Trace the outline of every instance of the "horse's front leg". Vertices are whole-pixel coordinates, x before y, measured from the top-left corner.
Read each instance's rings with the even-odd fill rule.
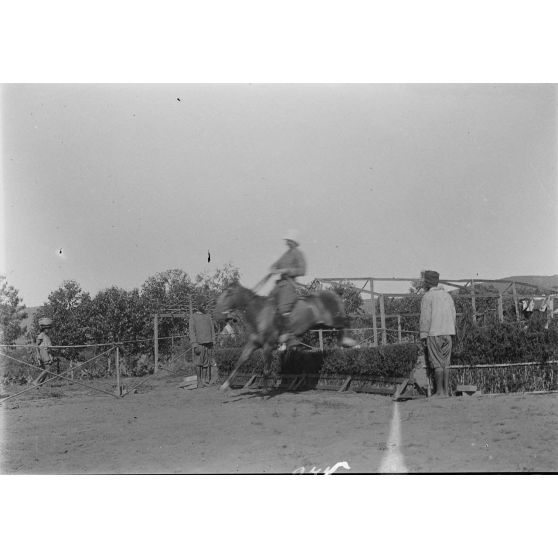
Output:
[[[263,348],[263,362],[264,366],[263,375],[263,389],[267,391],[268,384],[268,380],[270,376],[272,355],[272,351],[273,347],[270,343],[266,343]]]
[[[244,348],[233,370],[225,382],[220,386],[220,390],[224,391],[230,388],[230,383],[237,373],[239,369],[248,359],[257,347],[257,343],[253,340],[250,340]]]

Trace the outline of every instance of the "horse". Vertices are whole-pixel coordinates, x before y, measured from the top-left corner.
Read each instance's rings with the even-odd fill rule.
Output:
[[[233,370],[220,389],[226,390],[239,369],[248,359],[257,348],[263,348],[265,384],[270,371],[272,350],[277,344],[282,333],[274,296],[265,297],[256,294],[251,290],[237,283],[226,289],[218,298],[214,312],[214,318],[219,319],[233,312],[241,314],[248,330],[248,340]],[[333,291],[319,291],[298,298],[291,312],[290,319],[291,330],[297,338],[311,328],[319,326],[338,330],[337,341],[338,345],[346,347],[354,347],[357,343],[345,335],[344,330],[349,324],[342,299]]]

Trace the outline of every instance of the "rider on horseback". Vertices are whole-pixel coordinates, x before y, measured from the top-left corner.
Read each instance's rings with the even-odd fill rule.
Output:
[[[270,273],[280,275],[271,293],[277,305],[277,312],[280,317],[282,334],[279,339],[282,344],[280,350],[285,350],[287,341],[291,340],[294,335],[291,329],[290,316],[292,310],[297,300],[295,281],[297,277],[305,275],[306,271],[306,262],[303,254],[299,249],[298,235],[297,231],[290,229],[284,239],[289,249],[270,267]]]

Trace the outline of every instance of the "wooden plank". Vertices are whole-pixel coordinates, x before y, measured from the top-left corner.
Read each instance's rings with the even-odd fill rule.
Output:
[[[257,374],[253,374],[245,384],[244,383],[243,389],[244,389],[250,386],[254,381],[257,376]]]
[[[392,376],[356,376],[351,379],[355,382],[364,382],[371,383],[369,382],[380,383],[384,383],[397,384],[402,383],[408,380],[408,377]]]
[[[378,347],[378,334],[377,330],[376,311],[374,293],[374,282],[372,278],[369,279],[370,282],[371,296],[372,305],[371,303],[372,308],[373,326],[374,342],[374,346]]]
[[[334,385],[322,383],[318,383],[315,387],[314,389],[320,390],[331,391],[336,391],[340,390],[338,385]]]
[[[392,395],[395,391],[395,387],[389,388],[385,387],[371,386],[362,385],[364,386],[351,386],[351,390],[357,392],[366,393],[370,393],[384,395]]]
[[[115,361],[116,373],[117,391],[118,395],[121,395],[120,375],[119,356],[119,348],[117,345],[116,350]]]
[[[386,328],[385,313],[384,295],[382,293],[379,297],[380,313],[380,318],[382,333],[382,344],[387,344]]]
[[[345,381],[341,387],[338,391],[341,392],[343,392],[347,390],[348,386],[351,381],[352,377],[350,375]]]
[[[477,391],[477,386],[475,385],[457,385],[456,388],[455,392],[458,393],[473,393]]]
[[[472,311],[473,323],[476,324],[476,309],[475,288],[475,283],[473,279],[471,279],[471,293]]]
[[[347,277],[343,278],[316,278],[317,281],[330,282],[337,281],[335,282],[346,281],[365,281],[370,278],[362,277]],[[518,281],[513,282],[518,285],[538,289],[543,292],[554,293],[558,293],[558,288],[542,288],[536,285]],[[386,282],[411,282],[416,281],[419,277],[409,278],[382,278],[374,277],[372,280]],[[479,283],[506,283],[506,281],[491,279],[484,279],[478,278],[475,280]],[[462,283],[466,285],[470,282],[470,279],[445,279],[444,277],[443,282]]]
[[[158,342],[158,316],[156,313],[154,316],[154,374],[157,374],[158,370],[158,364],[159,354],[158,347],[159,349]]]
[[[395,391],[394,396],[396,398],[402,394],[408,385],[409,384],[409,380],[408,379],[398,385]]]
[[[299,389],[302,385],[305,379],[305,376],[303,375],[299,377],[298,378],[293,388],[294,390]]]

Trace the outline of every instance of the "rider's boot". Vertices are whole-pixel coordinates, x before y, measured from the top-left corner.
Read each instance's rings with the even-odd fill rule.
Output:
[[[281,330],[282,332],[279,338],[279,343],[281,343],[280,348],[279,346],[279,351],[285,351],[287,348],[287,342],[291,339],[293,335],[290,329],[290,312],[287,312],[280,314],[281,320]]]

